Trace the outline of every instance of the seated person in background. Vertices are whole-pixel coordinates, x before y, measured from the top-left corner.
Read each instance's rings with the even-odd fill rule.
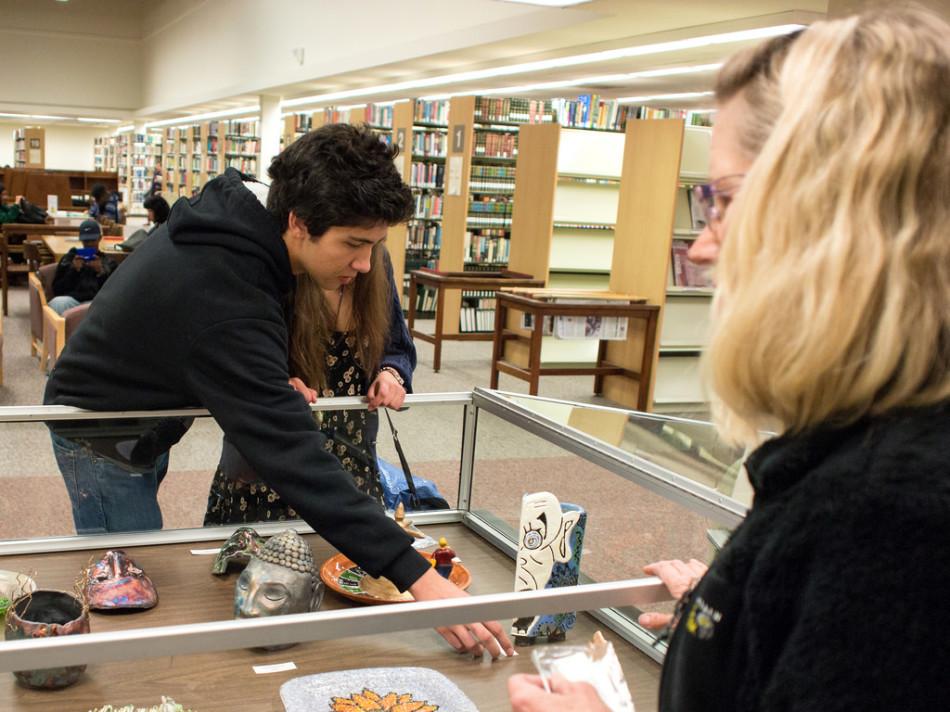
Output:
[[[138,229],[124,241],[116,245],[117,249],[130,252],[135,249],[162,224],[166,222],[170,212],[170,208],[166,200],[159,195],[149,195],[143,203],[143,207],[147,210],[149,226]]]
[[[153,194],[146,198],[143,205],[147,212],[149,225],[153,226],[149,228],[149,232],[153,231],[156,227],[167,221],[170,211],[170,207],[167,201],[159,194]]]
[[[9,203],[9,196],[4,186],[0,182],[0,224],[11,223],[16,223],[20,216],[19,200],[13,203]]]
[[[102,183],[97,183],[91,187],[92,200],[89,210],[89,216],[106,225],[125,222],[124,215],[120,209],[119,204],[120,197],[118,193],[111,191]]]
[[[92,300],[117,266],[116,262],[98,250],[101,237],[101,226],[93,219],[84,220],[79,229],[79,239],[86,250],[95,250],[94,254],[84,254],[74,247],[61,259],[56,271],[53,284],[54,298],[49,301],[49,306],[60,315],[64,314],[67,310]]]

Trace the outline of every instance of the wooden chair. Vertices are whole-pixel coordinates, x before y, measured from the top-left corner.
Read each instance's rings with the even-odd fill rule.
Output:
[[[62,316],[58,314],[48,305],[43,308],[43,349],[44,357],[41,357],[41,366],[46,368],[47,372],[51,371],[62,352],[67,340],[75,331],[85,317],[89,307],[89,303],[85,303],[67,310]]]
[[[31,356],[40,355],[40,365],[41,371],[45,366],[48,355],[44,346],[44,311],[53,295],[53,281],[57,267],[56,263],[41,266],[36,272],[31,272],[28,277],[28,283],[30,306]]]

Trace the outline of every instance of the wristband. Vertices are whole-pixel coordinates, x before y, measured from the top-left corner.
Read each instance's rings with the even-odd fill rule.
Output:
[[[386,372],[393,376],[397,382],[400,386],[404,386],[405,382],[403,378],[395,368],[389,366],[385,366],[380,369],[380,373]]]

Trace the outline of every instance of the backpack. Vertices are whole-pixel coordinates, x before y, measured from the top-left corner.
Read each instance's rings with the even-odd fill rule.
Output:
[[[47,211],[31,203],[24,198],[22,198],[19,203],[20,211],[18,222],[26,224],[45,224],[48,217]]]

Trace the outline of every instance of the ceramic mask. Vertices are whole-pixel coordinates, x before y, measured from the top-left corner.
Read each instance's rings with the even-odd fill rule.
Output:
[[[158,603],[158,597],[154,585],[142,569],[122,550],[111,550],[106,552],[102,559],[90,568],[87,575],[86,596],[89,607],[96,610],[133,609],[150,609]]]
[[[212,565],[212,573],[218,575],[226,574],[230,563],[234,563],[240,566],[244,566],[249,562],[251,555],[258,553],[264,545],[264,538],[257,534],[253,528],[241,527],[235,531],[221,547]]]
[[[259,552],[253,555],[238,580],[235,588],[234,613],[236,618],[250,618],[307,612],[318,610],[323,596],[324,588],[314,564],[310,546],[295,531],[287,530],[269,540]]]

